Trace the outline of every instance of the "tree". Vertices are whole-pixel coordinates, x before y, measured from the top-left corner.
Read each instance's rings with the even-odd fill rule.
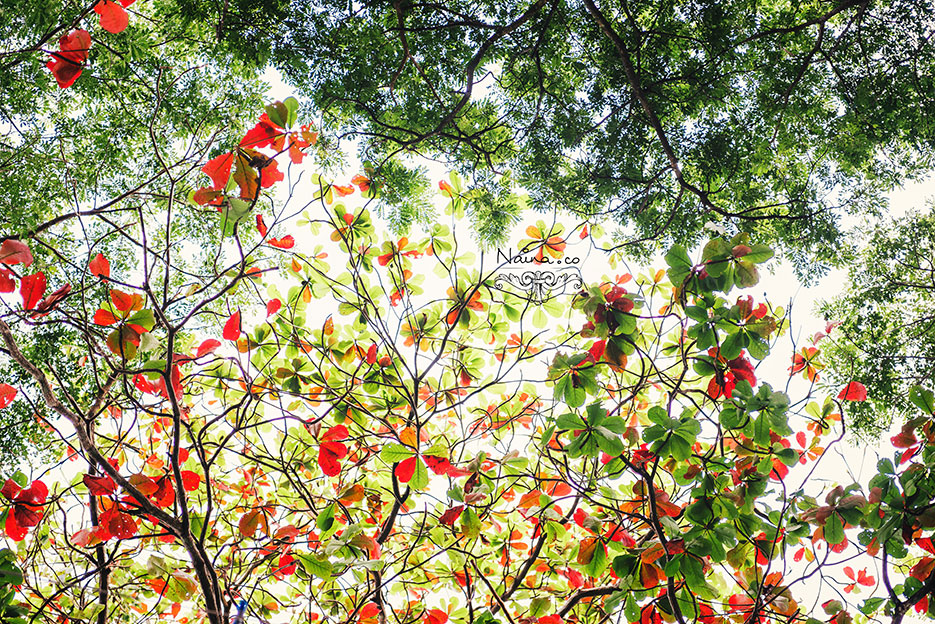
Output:
[[[456,229],[437,221],[424,235],[388,240],[371,216],[390,187],[361,173],[344,185],[314,174],[311,192],[290,184],[278,199],[269,194],[319,138],[297,123],[295,100],[271,103],[254,128],[173,186],[193,192],[169,194],[157,225],[141,210],[94,218],[104,222],[140,267],[116,269],[105,256],[47,261],[23,241],[8,238],[0,249],[7,309],[0,319],[0,339],[8,357],[33,383],[0,387],[3,403],[45,404],[55,415],[47,420],[76,463],[55,472],[13,475],[2,488],[5,533],[17,546],[24,579],[18,595],[34,620],[148,621],[166,613],[219,624],[235,613],[294,621],[388,622],[602,622],[621,613],[631,622],[806,621],[813,610],[799,595],[799,586],[818,583],[826,619],[845,624],[858,609],[899,621],[910,607],[925,612],[935,579],[927,534],[931,529],[932,394],[919,389],[916,403],[927,415],[913,421],[894,444],[900,451],[869,484],[841,484],[819,504],[811,474],[841,430],[842,403],[865,400],[864,386],[849,382],[837,396],[790,398],[759,378],[755,366],[785,325],[780,311],[733,290],[753,286],[772,250],[745,235],[709,241],[696,260],[678,245],[666,255],[667,269],[600,280],[567,294],[525,293],[498,280],[503,261],[472,253]],[[572,251],[592,245],[593,225],[539,222],[510,254],[555,270],[571,265]],[[196,273],[170,245],[151,246],[147,232],[171,227],[175,218],[193,218],[220,235]],[[57,361],[34,360],[19,346],[34,330],[64,326],[76,334],[68,378]],[[440,184],[454,226],[465,201],[459,178]],[[877,585],[882,594],[861,603],[848,599],[854,590]],[[304,227],[322,234],[318,249],[299,233]],[[439,290],[426,278],[434,267],[445,286]]]
[[[865,243],[849,262],[849,286],[843,295],[823,303],[822,312],[835,328],[819,345],[821,357],[838,380],[845,376],[861,379],[870,391],[872,399],[855,411],[854,425],[872,434],[885,429],[894,418],[901,419],[912,411],[910,389],[915,385],[931,386],[935,376],[935,345],[932,311],[935,269],[932,259],[935,255],[935,222],[930,210],[894,220],[891,224],[864,232]]]
[[[840,218],[845,214],[877,215],[885,208],[882,192],[899,180],[930,167],[933,103],[932,3],[925,1],[758,3],[744,1],[671,3],[654,0],[611,4],[592,1],[541,0],[518,3],[481,1],[434,3],[398,2],[357,5],[323,0],[290,3],[282,28],[271,32],[273,62],[321,111],[329,127],[362,138],[365,158],[377,163],[411,152],[441,158],[472,176],[479,189],[489,189],[493,171],[510,177],[532,194],[534,205],[546,210],[559,207],[581,215],[604,215],[624,226],[622,242],[699,242],[703,225],[711,220],[778,244],[806,277],[810,261],[832,262],[839,252]],[[515,216],[506,205],[492,205],[486,192],[471,204],[478,212]]]
[[[91,259],[103,251],[116,269],[133,267],[136,260],[130,248],[122,244],[116,226],[128,212],[151,220],[172,206],[172,194],[185,194],[189,189],[177,186],[193,168],[197,168],[218,136],[243,135],[245,112],[257,109],[264,86],[257,78],[258,68],[240,63],[216,44],[213,26],[187,21],[173,3],[122,3],[26,2],[11,0],[0,3],[0,40],[4,51],[0,55],[0,161],[4,175],[0,176],[0,240],[26,240],[41,263],[62,263],[62,282],[75,283]],[[49,448],[29,409],[36,408],[48,416],[47,408],[16,403],[0,420],[0,465],[12,468],[37,446]],[[42,325],[22,337],[20,346],[34,362],[54,360],[63,377],[78,382],[85,377],[74,366],[75,359],[62,352],[61,345],[79,342],[81,336],[66,324]],[[148,244],[158,248],[183,239],[210,248],[214,233],[184,210],[167,229],[147,231]],[[0,373],[9,384],[25,382],[23,370],[5,366]],[[229,92],[229,84],[238,84],[237,94]],[[74,387],[72,396],[90,390]]]

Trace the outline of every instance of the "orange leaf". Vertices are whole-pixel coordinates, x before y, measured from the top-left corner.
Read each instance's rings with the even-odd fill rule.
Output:
[[[17,389],[5,383],[0,383],[0,409],[7,408],[17,395]]]
[[[233,162],[233,153],[224,153],[210,160],[202,167],[201,171],[211,177],[214,190],[223,190],[226,186],[229,179]]]
[[[293,236],[288,235],[280,239],[270,239],[268,242],[269,245],[282,249],[290,249],[294,247],[295,243]]]
[[[89,263],[89,269],[91,274],[102,278],[110,278],[110,266],[109,262],[102,253],[98,253]]]
[[[246,537],[253,537],[262,522],[265,526],[265,517],[262,511],[263,510],[255,509],[246,512],[241,518],[238,524],[241,533]]]
[[[102,308],[97,310],[94,315],[93,320],[95,324],[105,326],[112,325],[118,322],[118,320],[113,313],[108,310]]]
[[[600,542],[599,538],[592,537],[581,541],[576,560],[578,564],[587,565],[593,558],[596,549]]]

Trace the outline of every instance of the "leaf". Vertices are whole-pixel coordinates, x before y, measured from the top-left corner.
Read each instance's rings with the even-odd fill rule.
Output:
[[[914,384],[909,391],[909,399],[914,405],[927,414],[935,414],[935,393],[920,386]]]
[[[104,256],[102,253],[98,253],[89,263],[89,270],[92,275],[102,278],[110,278],[110,263]]]
[[[201,480],[201,476],[196,472],[189,470],[182,470],[181,473],[182,481],[184,490],[189,492],[197,490],[199,488]]]
[[[453,526],[455,522],[460,516],[465,507],[464,505],[457,505],[446,510],[439,518],[439,522],[449,526]]]
[[[84,474],[82,480],[83,482],[93,496],[108,496],[116,493],[116,485],[110,476],[106,475],[96,475]]]
[[[380,458],[388,464],[399,463],[413,456],[415,452],[412,448],[400,444],[392,443],[384,446],[380,452]]]
[[[600,539],[595,537],[590,537],[581,541],[577,555],[576,560],[577,563],[583,565],[590,563],[594,556],[597,548],[600,543]]]
[[[100,25],[103,29],[115,34],[122,32],[127,28],[129,21],[129,17],[126,11],[120,5],[115,2],[107,0],[101,0],[95,7],[95,12],[100,15]]]
[[[5,383],[0,383],[0,409],[3,409],[9,406],[15,398],[18,392],[17,388]]]
[[[268,240],[268,245],[281,249],[290,249],[294,247],[295,243],[294,236],[288,235],[280,239],[272,239]]]
[[[295,553],[296,558],[298,559],[303,568],[308,574],[324,579],[331,579],[333,572],[333,566],[327,558],[320,558],[310,554],[305,554]]]
[[[6,239],[0,246],[0,264],[11,265],[22,263],[26,268],[33,263],[33,257],[29,248],[26,244],[14,239]]]
[[[46,288],[46,276],[42,271],[34,274],[23,277],[21,281],[20,292],[22,296],[24,309],[31,310],[35,308],[37,303],[43,298]]]
[[[138,531],[138,526],[136,520],[128,514],[121,512],[116,507],[101,515],[101,524],[105,526],[110,534],[120,539],[128,539],[137,535]]]
[[[275,298],[267,302],[266,309],[266,313],[267,317],[277,313],[280,309],[282,305],[282,300]]]
[[[741,288],[747,288],[756,285],[759,281],[759,275],[758,270],[754,264],[745,259],[743,260],[738,260],[735,272],[737,286]]]
[[[62,36],[59,40],[59,51],[52,53],[52,59],[46,64],[61,89],[69,88],[82,73],[83,65],[87,58],[91,42],[90,34],[86,30],[80,29]]]
[[[242,333],[241,326],[241,314],[239,309],[233,313],[225,323],[222,335],[223,338],[230,341],[237,341]]]
[[[461,531],[463,535],[469,539],[477,538],[480,534],[481,528],[481,523],[479,518],[474,510],[470,508],[466,508],[461,515]]]
[[[859,402],[865,401],[867,398],[867,392],[865,387],[861,382],[852,381],[847,384],[839,393],[836,397],[840,400]]]
[[[209,354],[213,354],[215,350],[221,346],[221,342],[215,339],[207,339],[200,344],[196,351],[195,358],[197,359]]]
[[[202,167],[201,171],[209,176],[212,181],[212,185],[215,190],[223,190],[226,186],[230,177],[231,170],[233,163],[233,153],[226,153],[218,156],[210,160]]]
[[[845,539],[844,526],[840,515],[836,512],[832,512],[828,517],[824,525],[824,530],[823,534],[824,538],[829,544],[834,545],[841,544]]]
[[[396,467],[394,472],[398,480],[403,483],[408,483],[412,478],[416,470],[417,463],[421,463],[417,456],[412,456],[400,462]]]
[[[143,300],[141,294],[137,293],[127,293],[113,288],[110,292],[110,297],[115,309],[121,312],[128,312],[138,310],[142,307]]]
[[[265,524],[265,517],[261,509],[254,509],[248,511],[241,516],[238,525],[241,533],[246,537],[250,538],[254,536],[261,524]]]

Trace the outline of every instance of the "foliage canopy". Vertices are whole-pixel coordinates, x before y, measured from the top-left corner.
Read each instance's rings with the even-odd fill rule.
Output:
[[[824,355],[838,362],[836,387],[816,383],[799,394],[786,375],[760,367],[788,326],[782,309],[736,291],[755,286],[775,244],[797,261],[838,258],[836,219],[844,212],[871,214],[883,206],[876,192],[927,162],[931,107],[930,7],[919,2],[621,4],[619,8],[545,0],[521,6],[487,3],[367,5],[236,0],[230,2],[102,0],[91,4],[3,2],[0,107],[6,117],[1,161],[23,175],[2,177],[4,231],[0,244],[0,413],[54,452],[2,481],[0,519],[10,550],[0,551],[0,617],[9,622],[258,620],[355,624],[602,624],[614,616],[643,624],[846,623],[933,613],[935,399],[891,330],[904,319],[893,313],[866,325],[864,297],[923,310],[930,271],[926,216],[876,233],[868,255],[893,261],[852,276],[863,290],[834,304],[847,317]],[[824,488],[816,478],[850,422],[892,398],[912,414],[873,473]],[[303,124],[298,99],[272,102],[259,115],[257,72],[269,59],[306,89],[326,123]],[[669,238],[665,267],[629,272],[619,242],[600,233],[609,203],[629,242]],[[839,376],[868,347],[860,328],[883,330],[888,356],[904,358],[875,376]],[[433,182],[406,160],[412,152],[446,156],[463,173],[438,182],[446,218],[434,212]],[[362,137],[363,167],[351,180],[333,178],[341,134]],[[523,237],[507,235],[529,206],[567,209],[578,221],[523,223]],[[791,372],[817,382],[818,350],[807,346],[794,356]],[[509,241],[509,253],[478,253],[461,226],[467,218],[484,241]],[[576,257],[597,253],[614,275],[579,274]],[[707,219],[731,230],[692,252]],[[903,227],[919,233],[913,244],[898,241]]]

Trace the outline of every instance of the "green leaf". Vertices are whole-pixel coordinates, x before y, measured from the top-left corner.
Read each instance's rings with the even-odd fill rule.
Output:
[[[295,125],[297,118],[297,114],[299,106],[298,100],[291,96],[282,101],[287,111],[286,123],[282,126],[288,129]]]
[[[327,580],[331,578],[333,574],[333,566],[327,558],[320,558],[311,554],[297,553],[293,553],[306,572],[310,575]]]
[[[380,452],[380,458],[388,464],[398,463],[415,455],[415,450],[410,447],[395,443],[384,445]]]
[[[923,388],[918,385],[913,385],[909,391],[909,399],[914,405],[927,414],[931,415],[935,413],[935,393]]]
[[[840,516],[837,512],[832,512],[824,524],[824,539],[830,544],[834,545],[842,543],[845,538],[844,527],[843,522]]]
[[[320,513],[316,519],[316,525],[319,530],[328,531],[334,523],[335,509],[335,503],[331,503]]]
[[[743,288],[747,288],[756,285],[759,281],[759,275],[756,267],[752,262],[742,259],[737,261],[735,272],[735,280],[738,287]]]
[[[481,521],[472,507],[466,507],[460,517],[461,530],[464,536],[470,539],[476,538],[480,535],[481,527]]]
[[[557,429],[562,430],[583,430],[587,429],[586,423],[577,415],[573,413],[566,413],[559,416],[556,420],[555,424]]]
[[[774,253],[772,249],[768,246],[763,244],[755,244],[750,247],[751,251],[747,255],[743,256],[743,259],[749,262],[757,264],[764,262],[773,257]]]
[[[423,460],[420,458],[415,461],[415,469],[412,477],[408,485],[415,490],[423,490],[429,483],[429,475],[425,464]]]

